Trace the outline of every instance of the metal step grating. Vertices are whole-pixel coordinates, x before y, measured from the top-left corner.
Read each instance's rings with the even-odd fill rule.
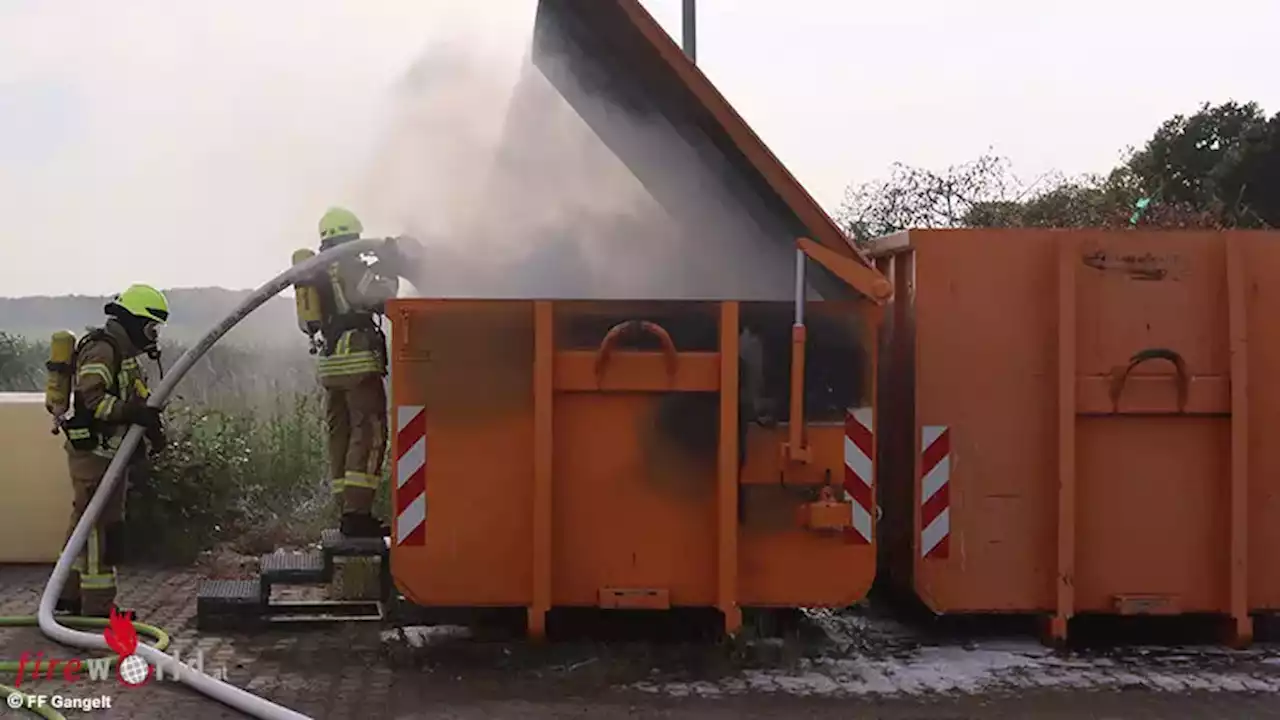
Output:
[[[324,553],[318,551],[300,552],[278,551],[261,556],[260,567],[263,582],[267,584],[319,584],[328,582],[329,576]]]
[[[265,604],[265,593],[260,580],[239,580],[214,579],[202,581],[197,599],[197,606],[217,607],[228,606],[236,607],[253,606],[260,607]]]
[[[331,556],[337,555],[344,556],[380,556],[388,553],[388,542],[386,538],[352,538],[344,537],[337,528],[331,528],[321,531],[321,543],[323,551]]]
[[[261,580],[239,580],[211,579],[202,582],[198,590],[196,619],[198,630],[232,630],[253,629],[261,623],[267,604],[266,588]]]

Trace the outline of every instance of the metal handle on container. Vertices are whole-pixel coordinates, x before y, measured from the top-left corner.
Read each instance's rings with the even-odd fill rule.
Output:
[[[665,358],[668,374],[675,376],[678,358],[676,346],[668,332],[660,326],[650,321],[630,320],[616,325],[608,331],[601,343],[597,355],[595,365],[595,374],[598,382],[602,377],[604,368],[617,343],[623,335],[629,332],[636,333],[643,331],[657,337],[661,344]]]
[[[1127,366],[1122,370],[1117,367],[1113,374],[1110,395],[1113,406],[1113,412],[1119,412],[1119,401],[1127,380],[1131,371],[1141,363],[1151,360],[1165,360],[1173,364],[1176,374],[1179,412],[1185,412],[1186,405],[1189,392],[1189,376],[1185,362],[1181,355],[1174,350],[1161,348],[1152,348],[1138,352],[1131,357]]]

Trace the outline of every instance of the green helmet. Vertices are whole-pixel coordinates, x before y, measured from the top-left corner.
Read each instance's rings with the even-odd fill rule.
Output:
[[[169,316],[169,307],[166,297],[158,290],[148,285],[134,284],[118,295],[112,300],[114,304],[133,316],[161,324],[165,323]]]
[[[348,236],[357,237],[363,232],[363,227],[358,218],[350,211],[344,208],[333,207],[326,212],[319,222],[319,232],[322,241]]]

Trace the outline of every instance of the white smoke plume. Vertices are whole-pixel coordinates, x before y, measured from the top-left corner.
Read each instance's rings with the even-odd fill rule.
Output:
[[[446,34],[437,33],[389,94],[387,117],[374,156],[357,194],[356,212],[389,234],[408,233],[426,243],[426,259],[415,280],[417,294],[434,297],[723,298],[785,300],[791,296],[791,256],[780,243],[761,243],[762,231],[745,213],[714,168],[701,166],[695,149],[660,120],[639,117],[599,97],[589,96],[586,113],[601,118],[654,162],[660,182],[679,198],[680,220],[673,217],[529,59],[535,2],[507,2],[513,9],[500,28],[486,23],[494,13],[487,4],[482,18],[452,22]]]

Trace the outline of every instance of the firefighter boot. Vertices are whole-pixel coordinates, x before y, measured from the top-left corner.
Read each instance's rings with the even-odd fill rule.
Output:
[[[122,521],[111,523],[106,526],[103,533],[102,550],[102,563],[108,567],[114,567],[121,564],[124,557],[124,525]]]
[[[112,602],[104,606],[97,607],[88,612],[77,611],[74,615],[85,617],[100,618],[109,618],[113,613],[120,614],[121,610],[116,603]]]
[[[68,574],[60,595],[55,605],[54,612],[58,614],[63,614],[80,617],[82,609],[80,594],[80,574],[78,570],[74,569]]]
[[[353,538],[381,538],[389,535],[389,528],[368,512],[344,512],[340,524],[340,531],[343,536]]]

